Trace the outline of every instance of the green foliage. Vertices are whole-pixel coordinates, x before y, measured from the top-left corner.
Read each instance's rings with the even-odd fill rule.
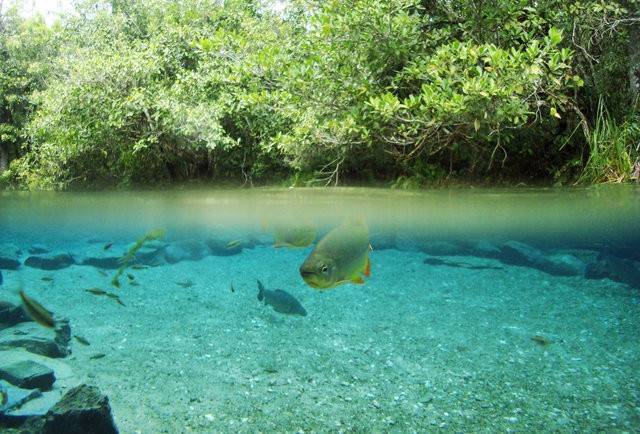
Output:
[[[562,1],[558,0],[481,2],[477,0],[292,1],[281,15],[257,0],[124,0],[114,1],[82,0],[76,5],[79,13],[50,28],[38,20],[24,21],[14,14],[0,40],[5,61],[0,67],[0,143],[11,143],[13,163],[1,182],[28,188],[51,189],[145,185],[198,179],[235,181],[244,184],[288,179],[297,185],[337,184],[343,180],[395,180],[398,187],[422,186],[453,177],[562,178],[588,164],[582,178],[598,181],[625,170],[610,161],[622,161],[613,136],[622,127],[626,150],[634,131],[629,120],[630,95],[623,89],[629,67],[626,26],[631,15],[619,2],[607,0]],[[610,113],[597,112],[597,101],[602,98]],[[591,157],[581,157],[587,143]]]
[[[619,124],[612,118],[601,99],[598,106],[596,122],[589,139],[590,152],[588,161],[578,181],[592,183],[621,182],[631,179],[634,162],[638,162],[638,147],[640,143],[640,119],[637,115]],[[633,158],[635,153],[635,161]]]
[[[54,32],[40,19],[24,20],[20,18],[16,9],[10,9],[6,14],[0,13],[0,150],[4,149],[10,159],[18,157],[22,153],[23,147],[28,143],[24,130],[34,106],[31,96],[33,92],[41,89],[50,73],[50,61],[56,54],[57,42],[54,37]]]

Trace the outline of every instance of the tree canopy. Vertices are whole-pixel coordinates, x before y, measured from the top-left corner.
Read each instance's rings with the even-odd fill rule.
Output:
[[[640,114],[633,79],[640,71],[634,52],[634,30],[640,24],[639,1],[567,0],[433,0],[347,1],[291,0],[282,11],[258,0],[85,0],[77,3],[76,12],[48,27],[41,18],[23,19],[14,8],[1,11],[0,37],[0,149],[12,162],[0,178],[3,185],[34,189],[103,188],[201,180],[270,183],[286,180],[297,185],[336,184],[340,182],[389,182],[399,186],[417,186],[444,180],[591,182],[628,180],[639,170]]]

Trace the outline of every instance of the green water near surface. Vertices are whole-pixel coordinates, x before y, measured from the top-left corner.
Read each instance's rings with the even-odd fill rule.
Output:
[[[16,269],[4,269],[0,299],[17,302],[13,289],[20,285],[58,316],[69,318],[73,331],[91,342],[90,347],[73,343],[72,354],[63,360],[73,371],[76,381],[94,384],[109,396],[116,422],[123,432],[350,432],[498,431],[631,432],[640,430],[640,189],[632,186],[563,190],[445,190],[414,192],[367,189],[212,190],[110,193],[0,193],[0,258],[17,260]],[[322,293],[306,285],[298,269],[320,239],[337,225],[357,218],[369,226],[371,271],[364,284],[343,284]],[[307,316],[281,314],[257,299],[257,279],[268,289],[284,289],[304,306]],[[274,248],[274,228],[302,225],[318,230],[313,245],[296,249]],[[144,267],[127,268],[118,289],[110,285],[121,258],[142,235],[155,228],[166,229],[165,238],[147,243],[134,260]],[[35,267],[29,257],[49,257],[65,254],[73,260],[56,270]],[[95,286],[118,294],[126,306],[84,291]]]

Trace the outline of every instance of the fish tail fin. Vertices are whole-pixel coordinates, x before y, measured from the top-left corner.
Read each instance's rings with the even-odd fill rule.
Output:
[[[365,262],[365,266],[363,272],[364,275],[368,277],[369,277],[371,273],[371,268],[370,259],[367,255]]]
[[[259,291],[257,295],[258,300],[261,301],[264,299],[264,287],[262,283],[258,280],[257,281]]]

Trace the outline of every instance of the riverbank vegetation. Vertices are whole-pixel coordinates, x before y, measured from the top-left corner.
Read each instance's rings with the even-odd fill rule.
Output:
[[[41,18],[22,18],[16,8],[3,7],[0,28],[0,150],[8,171],[0,160],[0,184],[13,188],[50,189],[121,187],[191,181],[231,181],[245,185],[280,182],[297,185],[333,185],[345,182],[384,182],[403,188],[451,181],[531,183],[620,182],[637,178],[639,170],[640,110],[637,88],[640,77],[640,4],[637,0],[525,1],[440,0],[342,1],[293,0],[277,4],[251,0],[85,0],[76,3],[75,12],[47,26]]]

